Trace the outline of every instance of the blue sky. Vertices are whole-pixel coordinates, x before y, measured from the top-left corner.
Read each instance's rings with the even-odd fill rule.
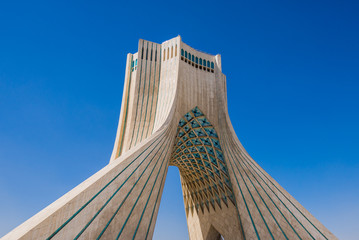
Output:
[[[36,1],[1,1],[0,6],[0,218],[0,237],[45,207],[90,176],[108,163],[114,142],[121,102],[125,68],[126,54],[136,52],[139,38],[160,43],[178,35],[190,46],[212,54],[222,53],[223,71],[227,76],[229,111],[232,122],[240,140],[254,159],[305,207],[329,229],[341,239],[357,239],[359,207],[359,44],[359,1],[277,1],[183,1],[179,2],[161,1]],[[155,231],[154,239],[188,239],[178,172],[176,168],[170,166]]]

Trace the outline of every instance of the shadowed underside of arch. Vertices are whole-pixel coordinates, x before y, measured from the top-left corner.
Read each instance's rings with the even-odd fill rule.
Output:
[[[240,225],[239,216],[232,185],[227,166],[218,135],[215,129],[203,112],[196,106],[182,117],[179,121],[176,133],[176,137],[170,161],[170,165],[177,166],[180,172],[184,202],[186,212],[190,238],[193,239],[203,239],[214,240],[221,239],[222,235],[218,233],[214,225],[221,229],[224,234],[232,239],[243,239],[243,231]],[[226,227],[219,225],[219,222],[228,223]]]
[[[232,187],[218,136],[213,126],[197,106],[182,117],[177,130],[177,136],[175,141],[175,145],[169,165],[177,166],[180,172],[182,183],[184,201],[187,214],[189,210],[193,213],[194,209],[203,213],[205,209],[214,211],[218,208],[227,207],[231,202],[235,207],[235,201]]]

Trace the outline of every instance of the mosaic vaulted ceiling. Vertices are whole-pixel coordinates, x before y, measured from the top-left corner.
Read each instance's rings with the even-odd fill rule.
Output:
[[[175,145],[170,164],[178,167],[181,175],[184,200],[185,207],[187,212],[196,210],[204,212],[205,207],[209,211],[224,207],[224,205],[228,207],[229,202],[235,204],[233,192],[223,154],[216,131],[212,125],[198,107],[197,107],[186,113],[179,123]]]

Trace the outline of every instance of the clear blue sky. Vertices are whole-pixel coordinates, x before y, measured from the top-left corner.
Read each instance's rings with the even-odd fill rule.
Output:
[[[252,1],[87,1],[1,1],[0,9],[0,237],[45,207],[90,176],[108,163],[112,149],[119,117],[127,52],[136,52],[139,37],[159,43],[181,34],[184,42],[197,49],[213,54],[222,53],[223,71],[227,76],[229,108],[230,116],[240,140],[254,159],[319,220],[341,239],[358,239],[359,189],[359,1],[311,1],[307,0],[279,1],[256,0]],[[184,239],[188,238],[178,172],[176,168],[170,167],[157,221],[154,239]]]

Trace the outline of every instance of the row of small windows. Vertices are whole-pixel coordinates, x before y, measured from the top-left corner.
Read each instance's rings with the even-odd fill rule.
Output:
[[[150,57],[149,55],[149,51],[147,50],[149,50],[147,47],[146,52],[144,52],[144,48],[142,48],[141,59],[149,60],[152,61],[153,57],[153,49],[151,49],[150,53]],[[154,59],[154,61],[157,61],[157,50],[155,50]]]
[[[149,48],[146,48],[142,47],[141,54],[141,59],[150,60],[150,61],[155,60],[153,61],[157,62],[157,48],[154,52],[152,48],[149,53]],[[133,61],[132,61],[131,65],[131,69],[132,71],[137,70],[137,59]]]
[[[134,60],[131,62],[131,71],[134,72],[132,71],[137,70],[137,61],[138,59]]]
[[[213,73],[214,71],[214,62],[211,62],[207,60],[200,58],[197,57],[188,52],[181,49],[181,60],[182,60],[191,64],[197,68],[198,67],[201,69],[206,70]]]
[[[199,67],[201,69],[206,70],[213,73],[214,71],[214,62],[200,58],[197,57],[186,51],[182,49],[181,50],[181,60],[182,60],[191,64],[197,68]],[[175,47],[171,46],[166,49],[164,49],[163,54],[163,61],[164,61],[177,56],[177,45],[175,45]],[[141,55],[141,59],[144,59],[152,61],[153,57],[153,50],[152,48],[149,55],[149,50],[147,47],[146,50],[142,47]],[[132,61],[131,65],[131,69],[132,71],[137,70],[137,59]],[[157,61],[157,50],[155,50],[154,59],[154,61]]]
[[[175,56],[176,58],[177,54],[177,46],[176,44],[174,49],[173,45],[171,48],[168,47],[166,52],[166,49],[164,49],[163,56],[163,61],[167,60],[174,57],[172,56]],[[167,52],[167,56],[166,54]]]

